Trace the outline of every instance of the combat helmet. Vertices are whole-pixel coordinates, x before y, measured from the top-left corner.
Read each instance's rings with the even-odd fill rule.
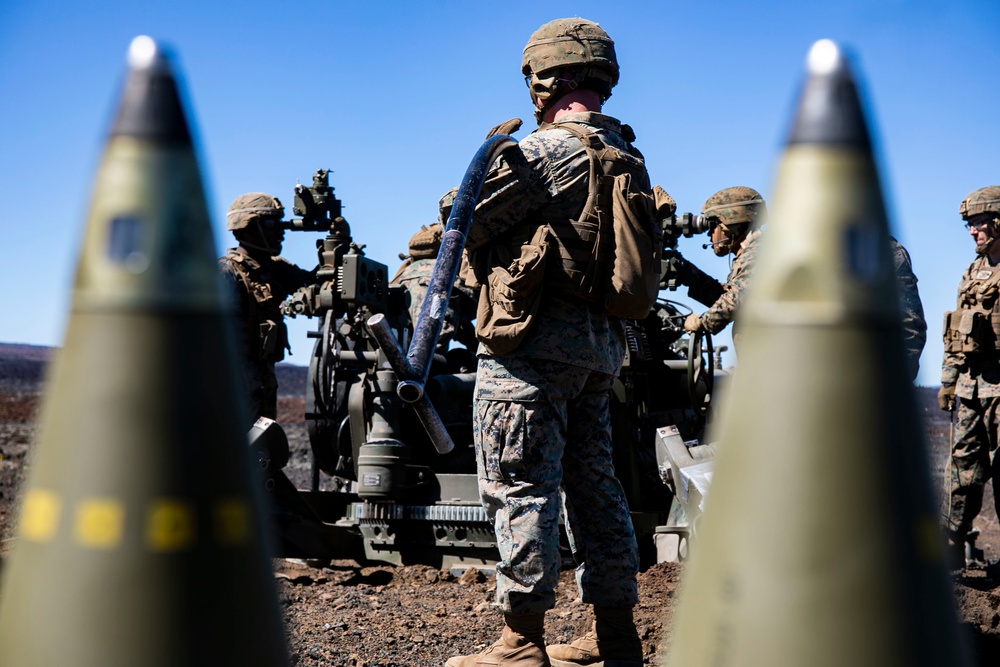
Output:
[[[564,18],[550,21],[539,28],[531,35],[524,49],[522,59],[522,70],[536,108],[535,117],[540,122],[545,110],[562,95],[581,86],[595,90],[602,95],[602,102],[611,96],[611,90],[619,81],[619,69],[613,39],[596,23],[580,18]]]
[[[702,215],[712,223],[721,226],[727,240],[712,247],[716,254],[721,256],[729,253],[733,246],[744,238],[750,230],[750,225],[756,222],[766,211],[765,201],[757,191],[745,186],[734,186],[718,191],[707,199],[702,208]]]
[[[458,191],[458,187],[454,187],[443,195],[439,200],[438,205],[438,223],[443,227],[447,225],[454,203]]]
[[[281,219],[284,214],[284,209],[279,199],[268,194],[260,192],[253,192],[239,195],[232,203],[226,216],[227,224],[227,230],[232,231],[243,229],[249,226],[251,222],[273,219]]]
[[[1000,216],[1000,186],[988,186],[976,190],[969,194],[960,204],[960,212],[962,219],[967,220],[972,217],[984,213],[991,213],[995,216]]]

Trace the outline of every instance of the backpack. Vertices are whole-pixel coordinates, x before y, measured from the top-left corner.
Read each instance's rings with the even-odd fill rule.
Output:
[[[556,283],[561,288],[598,305],[598,311],[605,315],[634,319],[643,319],[653,306],[659,291],[662,230],[656,218],[656,204],[642,156],[635,148],[627,152],[605,144],[597,133],[585,126],[573,123],[557,125],[580,138],[590,161],[589,188],[588,199],[578,219],[552,225],[554,244],[561,261],[554,270]]]

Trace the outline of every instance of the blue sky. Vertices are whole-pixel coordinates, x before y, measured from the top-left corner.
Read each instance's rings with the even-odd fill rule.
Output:
[[[73,269],[95,172],[122,78],[127,47],[134,36],[146,33],[172,48],[189,102],[220,251],[232,241],[223,226],[227,205],[242,191],[269,191],[290,206],[295,182],[309,183],[316,168],[328,168],[357,242],[367,244],[367,254],[394,269],[412,231],[435,219],[437,197],[458,181],[489,127],[513,116],[526,120],[520,138],[533,126],[530,104],[519,70],[521,49],[531,32],[548,19],[577,15],[599,22],[615,39],[623,77],[605,111],[633,125],[653,178],[677,199],[680,209],[697,211],[708,196],[727,185],[748,185],[768,196],[810,45],[819,38],[833,38],[852,54],[868,103],[893,232],[911,252],[930,329],[918,383],[939,383],[941,313],[953,307],[958,277],[974,255],[956,210],[970,190],[1000,182],[1000,4],[994,0],[832,0],[821,7],[793,0],[675,2],[352,2],[148,2],[5,0],[0,5],[0,199],[7,207],[0,257],[0,341],[60,345],[68,311]],[[681,253],[713,275],[724,280],[729,262],[715,258],[699,239],[681,240]],[[293,233],[286,238],[285,256],[306,267],[315,264],[315,234]],[[308,363],[310,320],[292,322],[293,363]]]

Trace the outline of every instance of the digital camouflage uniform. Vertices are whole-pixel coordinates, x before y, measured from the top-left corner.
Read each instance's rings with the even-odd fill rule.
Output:
[[[428,289],[440,244],[442,225],[438,223],[429,227],[424,227],[411,238],[408,248],[408,255],[390,283],[404,287],[411,332],[415,325]],[[476,293],[463,283],[460,275],[457,275],[438,341],[438,348],[447,349],[451,341],[458,342],[472,350],[476,347],[474,326]]]
[[[946,349],[942,371],[942,387],[955,387],[956,406],[950,457],[944,473],[948,503],[946,526],[958,539],[964,539],[981,509],[985,484],[991,477],[995,480],[998,473],[996,453],[1000,428],[1000,356],[992,340],[986,341],[991,349],[981,352],[948,352],[948,331],[946,327]],[[987,256],[979,255],[963,274],[958,290],[957,320],[965,312],[980,312],[995,317],[1000,309],[998,302],[998,285],[1000,281],[1000,265],[991,266]],[[1000,516],[1000,494],[995,494],[995,501]]]
[[[908,251],[894,238],[890,237],[891,246],[901,308],[904,348],[910,380],[915,380],[919,367],[919,360],[925,344],[927,327],[917,286],[917,279],[913,272],[911,260]]]
[[[621,366],[625,350],[622,321],[600,315],[580,299],[544,290],[537,317],[520,346],[503,356],[491,355],[487,346],[480,345],[475,401],[474,424],[481,497],[496,530],[501,562],[497,568],[497,601],[506,614],[538,614],[552,608],[559,570],[559,517],[564,500],[569,537],[578,562],[577,577],[583,602],[612,608],[637,604],[638,551],[625,495],[612,467],[609,390]],[[629,149],[618,120],[599,113],[571,113],[526,137],[519,145],[527,164],[510,164],[502,157],[488,175],[465,247],[474,255],[515,237],[530,238],[532,229],[539,226],[580,216],[588,195],[589,158],[580,140],[559,125],[566,122],[578,123],[599,132],[604,142],[625,151]]]
[[[739,250],[734,256],[731,268],[723,288],[723,292],[711,307],[700,315],[701,327],[710,333],[714,334],[720,331],[733,321],[739,308],[745,297],[750,280],[751,270],[756,260],[759,239],[762,233],[760,229],[752,229],[743,240]]]
[[[254,419],[261,416],[275,419],[277,406],[277,382],[274,365],[283,359],[285,350],[289,349],[287,331],[279,306],[292,292],[310,281],[311,274],[280,257],[272,257],[263,264],[249,255],[242,247],[230,248],[219,260],[219,268],[234,297],[243,351],[243,370]]]

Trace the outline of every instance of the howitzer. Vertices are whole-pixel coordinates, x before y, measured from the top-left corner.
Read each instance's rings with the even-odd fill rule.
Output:
[[[287,301],[286,313],[310,316],[319,320],[309,374],[306,418],[313,460],[311,488],[297,490],[280,469],[287,456],[287,442],[279,424],[261,419],[250,436],[274,500],[281,555],[318,558],[350,558],[399,564],[420,563],[449,568],[477,567],[490,569],[498,557],[493,530],[479,501],[472,430],[472,399],[475,380],[473,352],[460,347],[442,350],[441,327],[484,176],[501,151],[518,149],[510,137],[494,136],[479,149],[458,190],[419,316],[411,331],[402,287],[388,284],[386,267],[364,256],[362,246],[354,243],[324,170],[317,171],[312,188],[296,188],[296,213],[304,222],[289,222],[289,229],[329,232],[317,246],[321,262],[317,281]],[[615,468],[626,489],[645,564],[678,557],[680,539],[688,533],[683,512],[675,500],[665,439],[682,448],[700,443],[708,417],[705,403],[714,376],[709,339],[686,339],[678,304],[663,300],[643,321],[626,321],[627,357],[612,393],[612,426]]]
[[[704,216],[687,213],[683,213],[661,220],[661,227],[663,231],[663,247],[661,255],[661,272],[660,289],[675,291],[681,286],[688,286],[688,295],[705,306],[712,306],[723,292],[721,284],[682,256],[676,247],[681,236],[688,238],[709,231],[709,225]]]

